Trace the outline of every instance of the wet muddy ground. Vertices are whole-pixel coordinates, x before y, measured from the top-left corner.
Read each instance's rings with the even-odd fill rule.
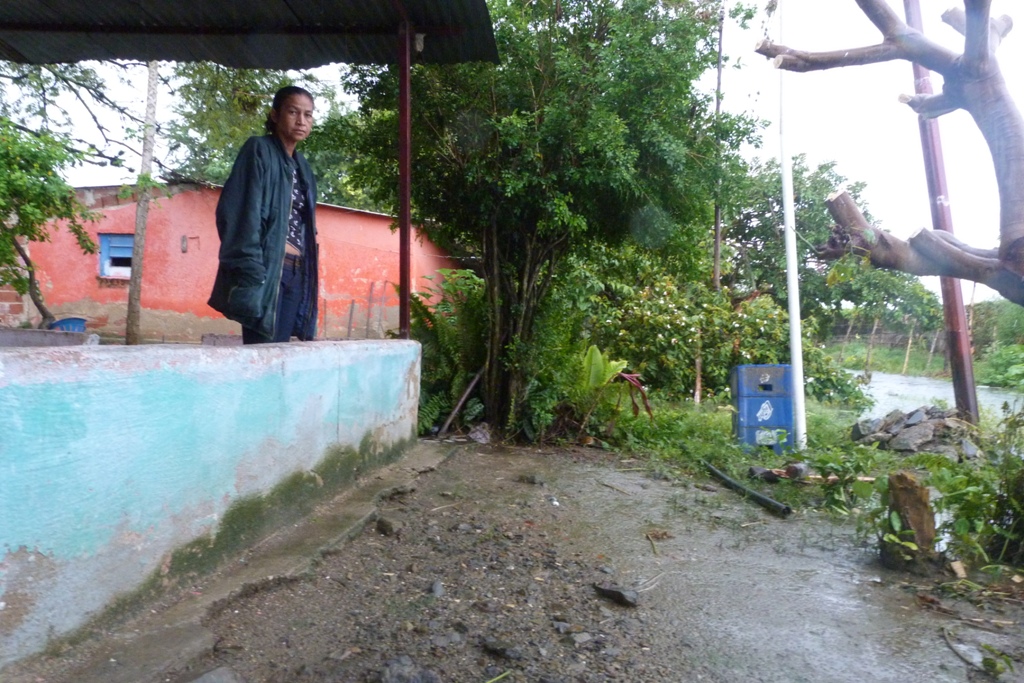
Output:
[[[561,452],[488,447],[458,451],[435,469],[419,476],[412,490],[398,492],[382,503],[379,521],[317,562],[305,576],[276,582],[222,605],[205,620],[215,643],[197,660],[176,662],[155,681],[189,683],[216,669],[222,680],[258,682],[519,682],[678,681],[764,682],[965,681],[995,680],[980,671],[983,656],[1005,652],[1016,669],[998,680],[1022,680],[1021,604],[997,600],[978,606],[935,592],[935,581],[884,571],[851,528],[817,512],[797,511],[787,519],[775,518],[714,483],[653,480],[639,463]],[[51,683],[74,680],[52,663],[18,680]]]

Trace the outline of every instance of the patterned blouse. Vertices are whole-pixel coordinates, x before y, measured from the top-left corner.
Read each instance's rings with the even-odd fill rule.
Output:
[[[287,242],[296,248],[300,254],[304,253],[307,200],[307,186],[299,174],[297,165],[292,161],[292,174],[293,178],[291,211],[288,226]]]

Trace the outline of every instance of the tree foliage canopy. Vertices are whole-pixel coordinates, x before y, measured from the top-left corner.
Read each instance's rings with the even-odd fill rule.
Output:
[[[0,117],[0,194],[0,284],[12,284],[21,295],[28,291],[31,271],[26,271],[23,263],[21,241],[48,241],[48,223],[52,220],[63,220],[85,253],[95,252],[95,246],[81,223],[90,216],[77,199],[74,190],[59,176],[62,170],[78,160],[63,141],[44,133],[34,134],[25,132],[7,118]]]
[[[172,156],[176,157],[175,173],[186,178],[222,184],[228,177],[237,152],[248,137],[262,133],[265,119],[275,91],[293,81],[285,71],[254,69],[234,69],[207,62],[176,63],[173,74],[177,98],[174,110],[176,117],[167,128],[166,135]]]
[[[716,139],[708,97],[696,91],[693,83],[716,62],[714,37],[718,16],[718,3],[678,3],[653,0],[541,0],[533,3],[495,2],[490,5],[502,62],[496,66],[473,64],[450,67],[417,66],[413,73],[414,209],[436,241],[458,253],[479,258],[486,283],[490,321],[488,369],[485,384],[491,418],[503,425],[522,390],[538,304],[548,292],[557,263],[569,252],[593,239],[621,239],[633,233],[652,239],[671,239],[681,248],[675,253],[692,271],[702,266],[716,175]],[[346,84],[360,98],[359,121],[347,123],[356,155],[353,173],[378,201],[395,202],[397,167],[395,147],[397,81],[393,70],[354,68]],[[733,149],[753,130],[745,121],[730,118],[722,129],[725,147]]]

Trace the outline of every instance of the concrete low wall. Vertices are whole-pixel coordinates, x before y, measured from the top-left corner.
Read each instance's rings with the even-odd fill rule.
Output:
[[[359,473],[391,460],[415,437],[419,381],[419,344],[407,341],[288,343],[238,348],[181,346],[81,347],[0,350],[0,665],[42,649],[50,639],[70,633],[118,600],[175,577],[210,568],[222,556],[251,542],[291,505],[302,506],[343,486]]]

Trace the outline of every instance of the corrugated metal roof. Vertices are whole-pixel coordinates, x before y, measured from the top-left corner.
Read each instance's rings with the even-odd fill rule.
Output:
[[[424,34],[423,51],[413,57],[415,62],[452,63],[471,61],[498,61],[497,49],[485,0],[1,0],[0,5],[0,59],[26,63],[54,63],[98,59],[120,59],[185,61],[208,60],[232,67],[304,69],[334,62],[361,64],[397,62],[397,31],[404,12],[416,33]]]

